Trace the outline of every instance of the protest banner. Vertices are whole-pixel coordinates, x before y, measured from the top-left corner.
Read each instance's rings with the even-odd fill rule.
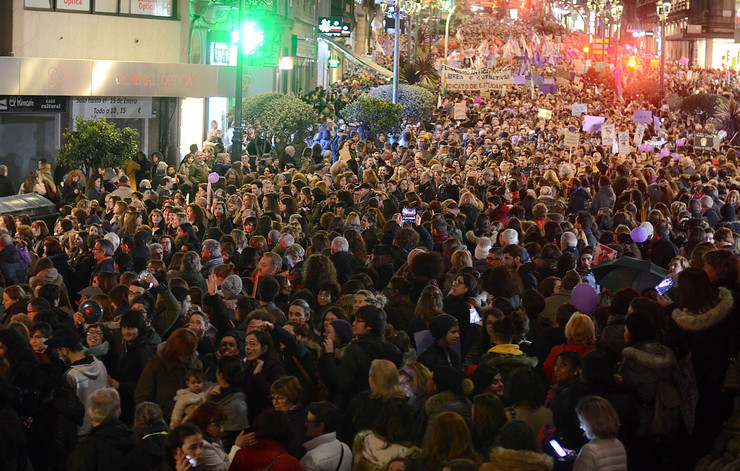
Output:
[[[587,104],[573,104],[572,107],[572,115],[574,116],[578,116],[582,114],[586,114],[587,112],[587,108],[588,108]]]
[[[633,113],[633,122],[638,123],[647,124],[651,122],[653,116],[651,110],[635,110]]]
[[[615,124],[603,124],[601,128],[602,137],[602,145],[607,146],[612,146],[615,140]]]
[[[605,117],[591,116],[587,115],[584,117],[584,121],[582,129],[584,132],[595,131],[600,130],[605,120]]]
[[[645,129],[645,125],[641,123],[637,123],[634,138],[634,142],[635,146],[640,146],[642,143],[644,136]]]
[[[505,85],[514,85],[515,83],[511,70],[503,71],[464,69],[457,69],[444,65],[442,71],[442,83],[446,82],[448,91],[479,91],[495,89],[499,89]]]
[[[567,131],[566,131],[564,135],[564,145],[567,147],[576,147],[579,145],[580,137],[580,133],[575,133]]]
[[[629,142],[630,138],[628,131],[623,131],[618,133],[618,149],[619,153],[624,154],[629,154],[630,150],[630,146]]]
[[[467,119],[466,109],[466,105],[465,101],[460,103],[456,103],[454,106],[453,113],[453,119],[458,120],[463,120]]]

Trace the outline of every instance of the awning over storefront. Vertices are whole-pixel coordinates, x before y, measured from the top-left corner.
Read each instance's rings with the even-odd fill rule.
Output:
[[[393,73],[389,70],[367,59],[361,55],[354,52],[349,49],[344,45],[336,41],[329,37],[321,35],[318,39],[327,43],[343,55],[348,60],[362,67],[370,72],[383,77],[388,80],[392,80]]]
[[[192,97],[233,97],[235,92],[235,68],[226,66],[108,61],[32,58],[16,58],[0,57],[0,95],[88,96]]]

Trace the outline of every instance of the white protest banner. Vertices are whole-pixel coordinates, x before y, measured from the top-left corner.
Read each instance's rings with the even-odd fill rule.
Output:
[[[614,143],[615,137],[615,124],[603,124],[601,128],[601,133],[602,145],[606,146],[610,146]]]
[[[539,108],[538,111],[538,117],[544,119],[548,119],[548,120],[552,118],[552,110],[542,109],[544,108]]]
[[[637,123],[634,138],[634,142],[635,146],[640,146],[642,143],[644,135],[645,129],[645,125],[641,123]]]
[[[456,103],[454,106],[453,113],[453,119],[458,120],[463,120],[467,119],[466,109],[466,105],[465,101],[460,103]]]
[[[572,115],[574,116],[578,116],[582,114],[587,114],[587,104],[573,104],[572,107]]]
[[[624,154],[629,154],[630,150],[630,143],[629,145],[630,138],[628,131],[623,131],[618,133],[618,147],[619,153]]]
[[[567,131],[566,131],[564,135],[564,145],[567,147],[577,147],[579,144],[580,137],[580,133],[575,133]]]
[[[494,89],[499,89],[505,85],[514,85],[514,81],[511,70],[503,71],[496,71],[485,69],[481,70],[467,69],[456,69],[443,64],[441,83],[445,83],[445,78],[448,91],[478,91]]]

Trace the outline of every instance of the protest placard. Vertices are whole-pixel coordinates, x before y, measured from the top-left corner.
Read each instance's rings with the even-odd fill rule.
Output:
[[[602,145],[606,146],[610,146],[614,144],[615,138],[615,124],[603,124],[601,128],[602,138]]]
[[[630,150],[630,146],[629,142],[630,138],[628,131],[623,131],[618,133],[618,149],[619,153],[624,154],[629,154]]]
[[[572,107],[572,115],[574,116],[578,116],[582,114],[586,114],[587,112],[587,108],[588,108],[587,104],[573,104]]]
[[[575,133],[567,131],[566,131],[564,135],[564,145],[567,147],[577,147],[579,144],[580,137],[580,133]]]
[[[552,110],[542,109],[544,108],[539,108],[538,111],[538,117],[544,119],[548,119],[548,120],[552,118]]]
[[[467,119],[466,109],[466,105],[465,101],[460,103],[456,103],[454,106],[453,113],[453,119],[458,120],[463,120]]]
[[[653,116],[651,110],[635,110],[633,113],[633,122],[646,124],[651,122]]]
[[[640,146],[642,143],[644,137],[645,125],[641,123],[637,123],[634,138],[634,142],[635,146]]]

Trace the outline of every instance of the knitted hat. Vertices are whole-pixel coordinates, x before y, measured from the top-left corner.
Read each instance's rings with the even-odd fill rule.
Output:
[[[464,377],[463,373],[457,369],[447,366],[438,366],[433,368],[433,381],[436,387],[437,393],[446,392],[451,392],[457,395],[464,395],[462,384]]]
[[[39,285],[52,284],[57,284],[61,286],[63,282],[62,276],[58,272],[56,268],[49,268],[40,271],[36,276],[32,276],[29,281],[30,285],[34,288]]]
[[[445,337],[448,332],[453,326],[457,326],[457,322],[456,318],[448,314],[441,314],[432,318],[429,322],[429,329],[432,335],[436,339],[440,339]]]
[[[83,295],[81,296],[91,297],[95,295],[100,295],[105,294],[101,288],[92,286],[88,286],[78,292],[78,294]]]
[[[563,290],[571,290],[581,283],[582,279],[578,272],[574,270],[570,270],[565,273],[567,274],[562,278],[561,286]]]
[[[474,254],[476,260],[485,260],[487,257],[489,252],[492,245],[491,240],[487,237],[482,237],[478,239]]]
[[[243,287],[242,281],[240,277],[232,274],[226,277],[221,284],[220,289],[217,293],[224,299],[230,299],[236,297],[240,295]]]
[[[336,319],[329,324],[333,327],[338,339],[345,345],[351,342],[353,337],[353,328],[351,324],[347,321],[342,319]]]

